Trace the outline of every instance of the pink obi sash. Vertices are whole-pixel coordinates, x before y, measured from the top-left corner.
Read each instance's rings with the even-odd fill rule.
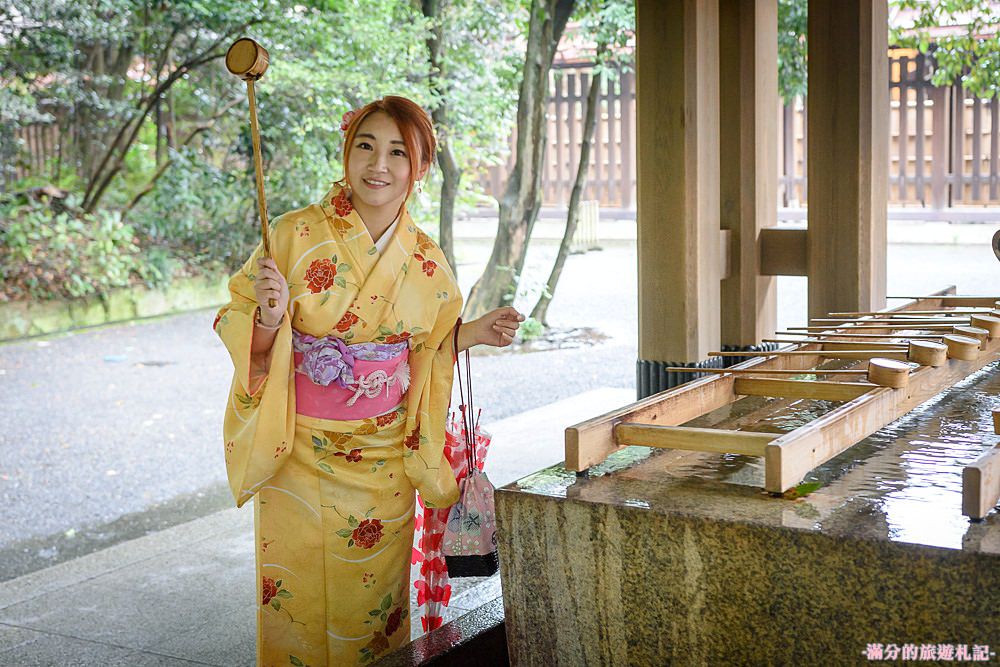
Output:
[[[394,344],[364,343],[348,345],[336,337],[315,338],[293,330],[296,400],[296,412],[307,417],[334,420],[364,419],[389,412],[401,403],[409,384],[408,346],[406,342]]]

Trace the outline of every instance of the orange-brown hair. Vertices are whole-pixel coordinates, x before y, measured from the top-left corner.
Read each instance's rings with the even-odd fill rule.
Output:
[[[431,119],[421,106],[406,98],[398,96],[387,96],[369,103],[357,110],[351,119],[345,131],[343,158],[345,169],[344,182],[350,185],[346,168],[358,128],[367,116],[381,110],[393,119],[400,131],[406,148],[411,170],[407,193],[402,205],[403,209],[412,192],[418,171],[423,164],[432,164],[436,151],[436,139]]]

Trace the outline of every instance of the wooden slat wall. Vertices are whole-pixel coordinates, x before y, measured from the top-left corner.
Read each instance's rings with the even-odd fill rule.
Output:
[[[958,85],[936,88],[930,82],[930,62],[920,53],[890,58],[890,152],[889,205],[940,208],[958,205],[983,205],[1000,203],[1000,171],[997,166],[1000,149],[1000,104],[996,98],[989,100],[972,97]],[[780,109],[779,142],[779,200],[782,206],[803,206],[808,199],[805,180],[806,150],[804,143],[806,119],[803,100],[798,99]]]
[[[598,201],[602,207],[619,208],[633,208],[635,200],[635,83],[634,72],[619,73],[617,81],[603,81],[598,99],[600,108],[593,136],[595,143],[591,152],[587,183],[581,199]],[[591,76],[589,66],[553,67],[548,108],[547,153],[542,178],[543,203],[547,206],[567,206],[576,175],[579,156],[579,144],[583,130],[584,105],[589,91]],[[490,195],[499,196],[514,159],[513,150],[505,166],[490,168],[481,183]],[[514,147],[514,136],[509,144]]]

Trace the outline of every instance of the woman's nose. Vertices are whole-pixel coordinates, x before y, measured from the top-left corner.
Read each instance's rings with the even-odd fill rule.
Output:
[[[386,156],[379,154],[381,153],[373,152],[371,158],[369,162],[371,168],[376,171],[381,171],[385,170],[387,163]]]

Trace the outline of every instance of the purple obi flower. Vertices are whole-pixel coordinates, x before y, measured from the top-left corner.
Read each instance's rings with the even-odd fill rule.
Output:
[[[325,337],[319,338],[294,331],[293,336],[293,344],[294,350],[303,354],[303,359],[300,369],[315,383],[326,387],[334,381],[344,389],[356,383],[353,373],[355,358],[341,339],[334,337]]]

